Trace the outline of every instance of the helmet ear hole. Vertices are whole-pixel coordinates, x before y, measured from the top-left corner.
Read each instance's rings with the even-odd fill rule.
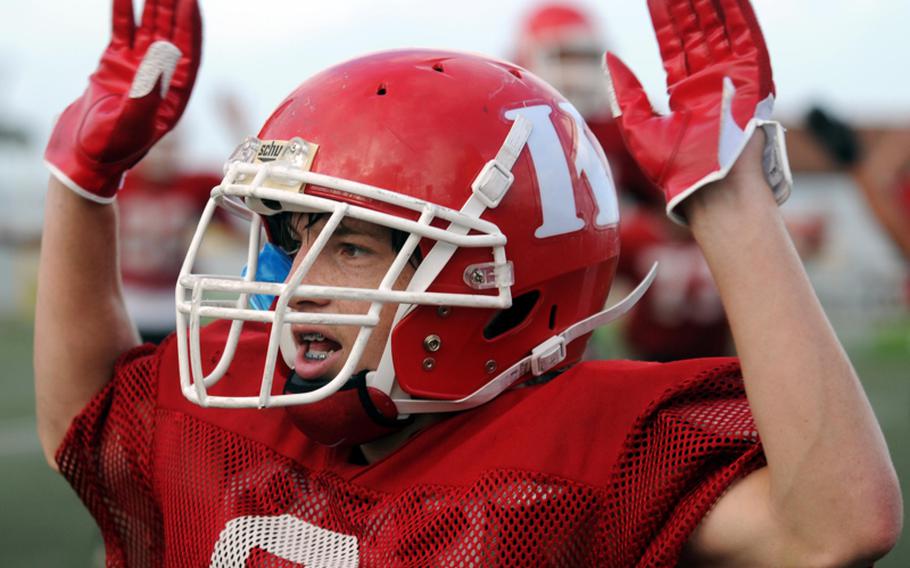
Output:
[[[497,312],[490,320],[485,327],[483,331],[483,335],[485,339],[490,340],[494,339],[514,329],[526,321],[528,317],[537,303],[540,297],[540,292],[536,290],[521,295],[514,298],[511,307]]]

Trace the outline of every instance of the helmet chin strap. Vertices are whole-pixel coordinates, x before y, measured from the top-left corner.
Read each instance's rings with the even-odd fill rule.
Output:
[[[393,395],[392,400],[400,414],[447,412],[470,409],[485,403],[497,396],[527,374],[539,376],[557,367],[566,358],[566,346],[573,341],[626,314],[640,299],[652,284],[659,266],[654,262],[649,272],[639,285],[621,301],[613,306],[576,323],[533,348],[530,354],[517,362],[473,393],[459,400],[415,400],[407,396],[403,398]]]
[[[656,262],[647,275],[634,291],[616,305],[578,322],[532,349],[531,354],[514,364],[475,392],[460,400],[414,400],[397,385],[391,351],[391,333],[386,342],[382,357],[376,371],[367,373],[366,384],[389,396],[396,407],[400,418],[407,418],[413,413],[448,412],[469,409],[489,401],[529,373],[538,376],[555,367],[566,358],[566,344],[620,317],[629,311],[649,288],[656,274],[657,266]],[[504,196],[511,184],[511,178],[506,181],[497,180],[494,173],[511,176],[511,169],[530,136],[531,125],[529,120],[519,115],[497,156],[484,167],[471,186],[473,191],[460,212],[478,218],[489,207],[496,207]],[[445,266],[457,249],[454,245],[438,241],[421,263],[411,280],[408,290],[422,291],[427,289]],[[398,308],[393,322],[392,330],[414,306],[402,304]],[[449,231],[465,234],[468,228],[450,225]]]
[[[511,170],[526,145],[531,134],[533,124],[529,118],[518,115],[496,156],[483,167],[472,183],[472,194],[466,201],[460,212],[471,217],[479,219],[487,208],[495,208],[506,194],[514,180]],[[445,267],[458,248],[452,244],[438,241],[421,262],[408,285],[407,291],[425,291]],[[385,345],[381,359],[376,371],[367,375],[366,380],[368,385],[396,399],[409,397],[398,386],[392,359],[390,334]],[[398,305],[391,329],[395,328],[401,320],[414,306],[409,304]],[[451,234],[466,235],[469,231],[468,227],[451,223],[447,229]]]

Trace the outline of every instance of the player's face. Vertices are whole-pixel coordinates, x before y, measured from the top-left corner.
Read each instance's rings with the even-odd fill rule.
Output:
[[[390,229],[354,219],[347,218],[340,224],[303,280],[302,284],[365,288],[377,288],[397,254]],[[356,326],[322,325],[299,324],[291,327],[297,349],[294,366],[297,374],[304,379],[332,378],[340,371],[352,349],[360,328]],[[382,308],[379,323],[373,330],[364,352],[354,372],[377,369],[398,304],[387,304]],[[312,313],[324,312],[357,315],[367,314],[370,302],[362,301],[302,297],[295,300],[290,307],[296,311]],[[295,239],[300,242],[300,250],[296,255],[291,271],[291,275],[302,261],[310,244],[316,240],[328,217],[323,216],[311,224],[306,215],[296,215],[291,224]],[[414,268],[409,262],[395,283],[395,289],[405,289],[414,272]]]

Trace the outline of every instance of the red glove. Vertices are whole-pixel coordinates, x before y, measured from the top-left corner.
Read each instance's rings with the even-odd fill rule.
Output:
[[[132,0],[114,0],[112,38],[83,95],[64,110],[51,135],[45,154],[45,163],[57,179],[83,197],[101,203],[112,202],[125,172],[143,157],[150,147],[174,126],[186,107],[195,79],[201,57],[202,23],[196,0],[146,0],[141,25],[137,28],[134,22]]]
[[[668,215],[678,223],[686,223],[677,207],[684,199],[704,185],[725,177],[757,127],[765,129],[764,171],[779,204],[788,197],[792,183],[781,124],[769,120],[774,100],[774,88],[769,58],[761,31],[748,0],[649,0],[648,4],[667,76],[670,114],[665,116],[654,111],[639,81],[622,61],[609,52],[606,56],[606,71],[613,112],[629,150],[648,177],[665,192]]]

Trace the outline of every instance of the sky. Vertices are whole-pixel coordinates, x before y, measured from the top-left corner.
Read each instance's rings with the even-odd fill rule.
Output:
[[[329,65],[370,51],[399,47],[430,47],[467,50],[508,58],[520,17],[535,3],[527,0],[460,0],[456,2],[423,0],[340,0],[316,2],[305,0],[201,0],[205,25],[204,58],[197,86],[184,121],[193,156],[218,164],[239,141],[219,120],[215,102],[225,92],[241,101],[251,130],[256,131],[273,108],[303,79]],[[779,117],[798,118],[815,101],[856,120],[877,123],[910,122],[910,2],[903,0],[756,0],[752,1],[765,33],[775,73]],[[109,38],[110,0],[47,0],[40,2],[0,0],[0,87],[0,120],[28,129],[39,152],[57,114],[84,89],[85,82]],[[663,105],[664,79],[644,0],[577,0],[596,15],[611,47],[636,71],[658,107]]]

